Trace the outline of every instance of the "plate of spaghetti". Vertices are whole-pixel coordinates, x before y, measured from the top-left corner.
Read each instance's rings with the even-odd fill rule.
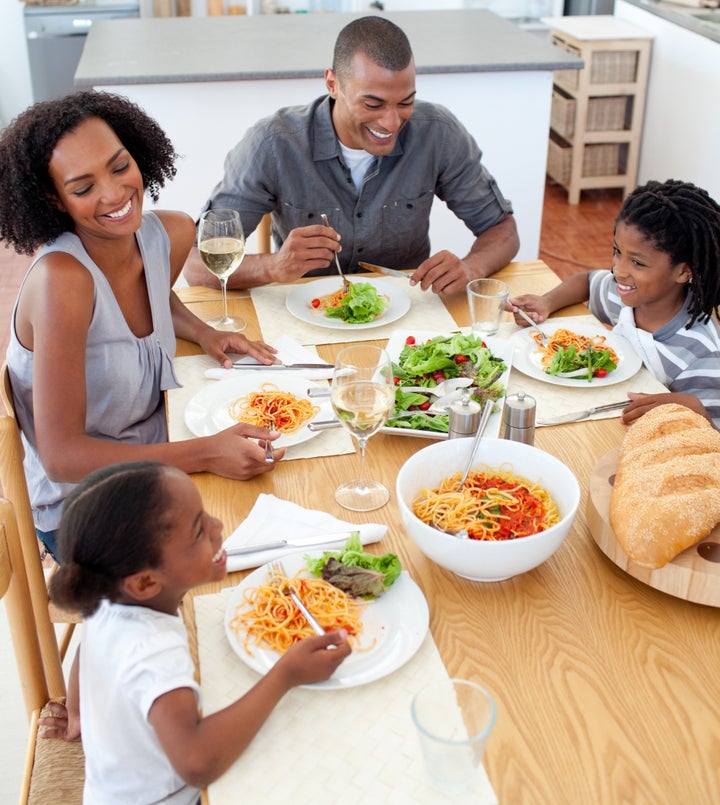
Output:
[[[514,348],[513,367],[531,377],[552,384],[572,387],[605,386],[620,383],[633,377],[642,366],[642,361],[626,339],[598,325],[585,325],[574,322],[571,329],[564,327],[561,319],[543,322],[542,328],[549,340],[544,344],[535,330],[528,328],[515,333],[511,339]]]
[[[461,476],[459,472],[445,478],[436,487],[422,489],[413,502],[412,512],[423,522],[448,533],[465,532],[470,540],[497,541],[514,540],[540,533],[556,525],[560,519],[558,507],[544,487],[513,472],[511,468],[482,466],[470,472],[463,487],[457,491]]]
[[[324,682],[305,686],[310,689],[340,689],[363,685],[384,677],[401,667],[416,653],[428,632],[429,612],[425,596],[406,571],[378,598],[370,601],[354,599],[325,581],[311,575],[305,566],[305,555],[321,557],[320,553],[297,553],[283,558],[288,582],[311,612],[327,630],[346,628],[353,651],[332,677]],[[280,592],[268,564],[250,573],[229,595],[225,613],[225,631],[231,646],[241,660],[258,673],[265,675],[292,643],[314,634],[290,598]]]
[[[407,293],[390,281],[363,275],[356,275],[349,281],[353,284],[370,285],[377,293],[377,312],[370,321],[358,322],[346,321],[340,318],[326,316],[328,307],[337,306],[344,296],[341,283],[338,277],[328,277],[294,286],[286,298],[286,306],[289,312],[297,318],[307,323],[330,329],[345,329],[354,330],[378,327],[396,321],[406,314],[410,308],[410,298]]]
[[[267,427],[280,431],[281,435],[272,445],[279,447],[287,447],[305,442],[318,434],[307,429],[307,424],[317,418],[332,418],[332,411],[329,400],[321,398],[311,400],[307,395],[308,388],[323,386],[298,376],[289,374],[270,381],[265,377],[261,378],[237,376],[207,385],[191,398],[185,408],[185,424],[196,437],[212,435],[241,422]]]

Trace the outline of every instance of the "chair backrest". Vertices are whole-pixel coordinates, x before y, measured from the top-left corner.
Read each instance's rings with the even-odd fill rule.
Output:
[[[69,640],[69,634],[66,638],[65,648],[58,646],[58,638],[49,614],[49,600],[45,574],[40,556],[23,465],[24,452],[17,422],[13,410],[8,408],[12,415],[0,417],[0,482],[4,497],[11,501],[14,509],[21,552],[11,557],[16,571],[22,569],[29,587],[48,690],[49,698],[65,696],[66,688],[62,668],[62,656]],[[0,393],[6,406],[13,404],[7,365],[0,370]],[[67,621],[77,620],[68,616]]]
[[[262,218],[255,232],[257,240],[257,253],[271,253],[271,218],[269,214],[265,214]]]
[[[38,625],[24,568],[23,553],[13,506],[8,500],[0,497],[0,596],[4,598],[19,676],[28,716],[34,711],[44,706],[51,697],[45,671],[45,664],[41,651],[38,635],[41,630]],[[47,606],[43,612],[47,627],[51,627]],[[59,653],[56,659],[59,664]]]

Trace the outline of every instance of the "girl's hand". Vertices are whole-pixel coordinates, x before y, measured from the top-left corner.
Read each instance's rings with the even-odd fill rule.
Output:
[[[628,392],[630,403],[623,409],[621,417],[624,424],[629,424],[643,415],[653,408],[660,405],[672,403],[682,405],[712,421],[702,402],[696,397],[692,395],[671,392],[655,394]]]
[[[286,676],[289,686],[293,687],[327,680],[342,662],[351,652],[345,629],[320,635],[309,637],[293,645],[281,658],[277,663],[278,671],[282,670]]]
[[[206,354],[217,360],[220,365],[229,370],[232,366],[232,362],[227,353],[246,354],[255,358],[265,365],[279,362],[276,357],[277,350],[261,341],[250,341],[240,333],[219,331],[207,326],[207,331],[202,334],[198,342]]]
[[[79,713],[75,714],[68,711],[65,697],[64,699],[49,701],[42,711],[38,723],[40,728],[38,732],[40,738],[59,738],[65,740],[74,740],[80,737],[80,724]]]
[[[273,470],[276,464],[285,455],[285,448],[279,448],[274,451],[274,462],[267,462],[264,445],[266,440],[272,442],[280,437],[281,433],[245,423],[240,423],[212,436],[204,437],[212,445],[207,469],[219,475],[236,480],[246,480]],[[255,439],[262,440],[262,445],[258,444]]]
[[[522,309],[536,324],[539,324],[547,319],[552,311],[543,296],[528,294],[509,298],[506,306],[506,310],[515,313],[515,322],[522,327],[529,327],[528,323],[517,313],[518,308]]]

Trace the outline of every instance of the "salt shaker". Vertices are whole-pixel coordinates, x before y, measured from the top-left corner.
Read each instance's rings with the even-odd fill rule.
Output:
[[[469,391],[465,391],[460,399],[450,404],[449,409],[449,438],[461,438],[475,435],[478,427],[481,415],[481,406],[475,400],[471,399]]]
[[[503,415],[503,438],[525,443],[530,445],[534,445],[536,403],[535,399],[524,392],[520,391],[515,394],[506,397]]]

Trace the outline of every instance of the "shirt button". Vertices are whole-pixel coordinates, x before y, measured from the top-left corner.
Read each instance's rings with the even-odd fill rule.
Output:
[[[314,217],[314,213],[313,212],[309,212],[311,213],[308,213],[308,219],[312,219]]]
[[[408,203],[407,206],[408,209],[412,209],[413,208],[413,204],[412,203]]]
[[[362,248],[364,247],[359,247],[357,250],[358,253],[362,253],[364,249]]]
[[[357,218],[361,218],[363,214],[361,213],[363,212],[358,212],[357,214]]]

